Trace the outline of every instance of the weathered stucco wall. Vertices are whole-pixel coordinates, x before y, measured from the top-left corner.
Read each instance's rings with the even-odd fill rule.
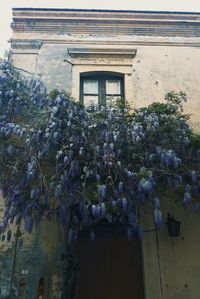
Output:
[[[43,45],[38,51],[37,53],[31,54],[27,51],[23,51],[13,55],[13,60],[14,64],[19,70],[23,70],[23,75],[36,75],[42,80],[49,91],[53,89],[57,88],[61,90],[71,91],[72,80],[71,71],[71,66],[63,61],[67,55],[67,49],[65,45]]]
[[[165,94],[171,90],[187,92],[188,100],[187,104],[184,106],[185,112],[191,114],[191,122],[194,128],[200,131],[200,123],[199,119],[200,115],[200,92],[199,88],[200,80],[200,49],[196,47],[179,47],[159,46],[151,47],[147,46],[138,48],[133,67],[134,95],[134,100],[136,107],[145,106],[153,101],[160,101],[164,99]]]
[[[200,262],[199,256],[200,248],[200,236],[199,232],[200,220],[200,215],[195,213],[192,207],[185,209],[183,207],[180,198],[176,193],[169,193],[163,196],[162,207],[163,214],[167,219],[167,212],[172,213],[175,217],[175,219],[181,222],[181,233],[179,237],[170,237],[167,230],[167,225],[159,232],[154,232],[154,226],[151,215],[147,213],[144,218],[144,231],[145,229],[143,244],[144,272],[144,277],[146,289],[146,299],[158,298],[159,299],[199,299],[199,284]]]
[[[53,220],[48,221],[44,218],[42,224],[38,227],[34,229],[31,235],[24,231],[24,225],[23,220],[18,233],[16,230],[16,226],[12,225],[12,236],[10,241],[6,240],[2,241],[2,234],[0,237],[0,299],[59,299],[61,296],[61,289],[63,281],[63,271],[64,267],[62,258],[65,251],[65,243],[61,232],[57,222]],[[0,222],[3,215],[3,201],[0,197],[1,208],[0,213]],[[44,287],[39,287],[41,279],[44,279]]]
[[[37,61],[36,69],[36,73],[40,75],[42,80],[44,81],[48,89],[51,90],[55,88],[62,90],[62,89],[70,92],[71,90],[72,84],[71,65],[70,65],[64,61],[67,56],[67,49],[65,45],[43,45],[40,50],[39,53]]]

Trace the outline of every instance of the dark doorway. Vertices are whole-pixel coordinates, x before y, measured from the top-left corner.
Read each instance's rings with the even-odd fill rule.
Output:
[[[38,291],[37,298],[39,299],[43,299],[44,297],[44,278],[40,278],[38,285]]]
[[[142,265],[140,241],[136,236],[130,241],[125,238],[111,237],[102,237],[92,241],[83,237],[79,239],[77,249],[79,260],[79,280],[75,297],[75,299],[144,299],[143,290],[143,284]]]

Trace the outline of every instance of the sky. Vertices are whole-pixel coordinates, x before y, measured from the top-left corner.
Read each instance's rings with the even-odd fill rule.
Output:
[[[0,0],[0,57],[3,57],[6,49],[9,49],[10,44],[8,42],[12,35],[10,25],[12,18],[12,7],[19,7],[58,8],[63,8],[102,9],[130,10],[165,11],[179,11],[196,12],[200,12],[200,0],[122,0],[76,0],[72,1],[60,0]]]

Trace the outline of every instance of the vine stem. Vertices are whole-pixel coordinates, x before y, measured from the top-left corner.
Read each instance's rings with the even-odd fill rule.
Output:
[[[17,250],[19,241],[20,229],[20,224],[19,224],[16,231],[15,238],[14,250],[13,255],[13,259],[11,272],[11,276],[9,290],[9,299],[13,299],[10,297],[12,294],[12,289],[14,277],[15,268],[16,264],[17,254]]]

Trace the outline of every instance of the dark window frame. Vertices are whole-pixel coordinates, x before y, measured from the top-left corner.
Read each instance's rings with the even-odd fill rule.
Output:
[[[121,97],[121,101],[124,101],[124,75],[122,74],[115,73],[117,74],[115,74],[107,72],[97,72],[95,73],[82,73],[80,76],[80,100],[83,104],[84,102],[84,96],[98,96],[98,104],[101,105],[106,105],[106,97],[109,96],[117,96]],[[121,93],[119,94],[106,94],[106,81],[108,80],[118,80],[120,81],[120,85]],[[98,82],[98,94],[92,94],[84,93],[83,90],[84,84],[84,80],[97,80]]]

